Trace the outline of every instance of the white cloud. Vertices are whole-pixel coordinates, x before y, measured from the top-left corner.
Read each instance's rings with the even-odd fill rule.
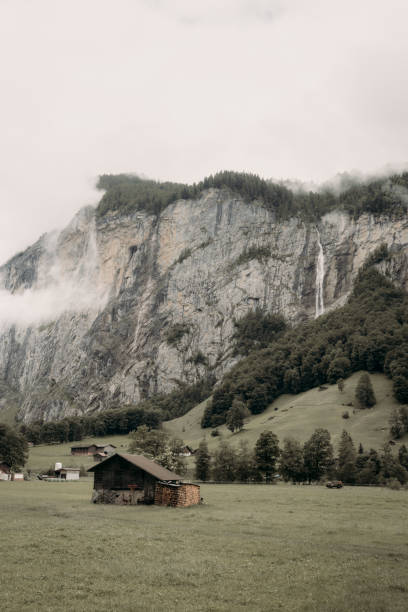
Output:
[[[387,163],[406,162],[408,91],[405,78],[408,41],[406,34],[408,6],[405,0],[324,1],[320,0],[229,0],[220,3],[213,0],[117,0],[60,1],[50,0],[4,0],[0,2],[0,72],[1,76],[0,153],[0,262],[49,229],[64,226],[80,206],[98,201],[93,182],[98,173],[132,171],[167,180],[194,181],[220,169],[248,170],[266,176],[318,181],[356,167],[365,173]]]

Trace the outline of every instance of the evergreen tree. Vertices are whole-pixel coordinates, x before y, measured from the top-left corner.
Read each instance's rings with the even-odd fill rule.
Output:
[[[357,484],[378,484],[379,480],[379,477],[382,465],[381,460],[376,450],[370,449],[368,453],[359,454],[356,461],[356,480]]]
[[[309,440],[305,443],[303,451],[304,459],[304,463],[306,475],[309,482],[319,480],[325,475],[329,473],[333,466],[333,448],[331,442],[330,434],[327,429],[317,428]]]
[[[408,472],[401,464],[393,455],[391,450],[391,446],[387,443],[383,445],[382,454],[382,464],[381,477],[387,481],[391,479],[397,479],[401,484],[405,484],[408,480]]]
[[[239,481],[245,482],[254,479],[256,476],[256,468],[255,463],[254,452],[250,450],[247,441],[242,440],[240,443],[236,458],[236,476]]]
[[[279,470],[285,481],[300,482],[304,480],[304,475],[305,473],[303,459],[303,452],[301,444],[296,440],[292,438],[285,438],[283,448],[281,452],[280,459]]]
[[[339,444],[337,462],[337,474],[339,479],[343,482],[353,484],[356,478],[356,454],[354,444],[350,435],[344,430],[343,430]]]
[[[212,473],[214,480],[231,482],[236,479],[237,467],[237,458],[235,450],[225,441],[221,441],[219,446],[214,455]]]
[[[210,472],[210,465],[211,457],[208,450],[208,446],[206,441],[204,438],[200,443],[198,449],[195,454],[195,477],[200,480],[204,481],[208,480]]]
[[[367,373],[363,373],[360,377],[356,387],[355,396],[361,407],[366,408],[374,406],[376,404],[376,400],[374,392],[369,375]]]
[[[278,437],[271,431],[265,431],[260,434],[255,446],[255,461],[257,469],[264,477],[267,482],[269,482],[275,472],[276,464],[280,453]]]
[[[400,439],[405,432],[404,424],[401,418],[399,409],[393,407],[390,417],[389,421],[390,427],[390,433],[393,439]]]

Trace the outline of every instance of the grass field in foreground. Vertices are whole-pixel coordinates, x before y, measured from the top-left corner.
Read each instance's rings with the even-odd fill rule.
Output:
[[[86,478],[78,483],[48,483],[37,481],[17,483],[0,482],[1,526],[0,555],[1,561],[1,611],[128,611],[275,611],[364,612],[405,611],[408,592],[407,575],[408,548],[407,517],[408,491],[352,487],[336,491],[316,486],[208,485],[201,487],[206,504],[185,509],[96,505],[90,504],[91,480]]]

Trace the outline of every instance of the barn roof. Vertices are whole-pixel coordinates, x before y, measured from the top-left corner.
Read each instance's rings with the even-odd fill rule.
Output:
[[[182,476],[175,473],[147,458],[142,455],[137,455],[117,453],[111,455],[101,462],[88,469],[88,473],[96,470],[103,469],[103,466],[113,459],[114,457],[118,456],[146,472],[160,480],[165,481],[169,481],[182,480]]]

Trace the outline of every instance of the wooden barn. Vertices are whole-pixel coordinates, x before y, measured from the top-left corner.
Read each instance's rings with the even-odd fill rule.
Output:
[[[94,455],[98,453],[108,456],[116,450],[116,446],[111,444],[102,445],[93,444],[85,446],[86,445],[71,447],[71,455],[78,456],[89,456]]]
[[[198,485],[181,482],[183,477],[140,455],[135,455],[115,453],[87,471],[94,473],[94,490],[92,499],[95,503],[138,504],[142,503],[180,507],[192,505],[200,503],[200,489]]]

